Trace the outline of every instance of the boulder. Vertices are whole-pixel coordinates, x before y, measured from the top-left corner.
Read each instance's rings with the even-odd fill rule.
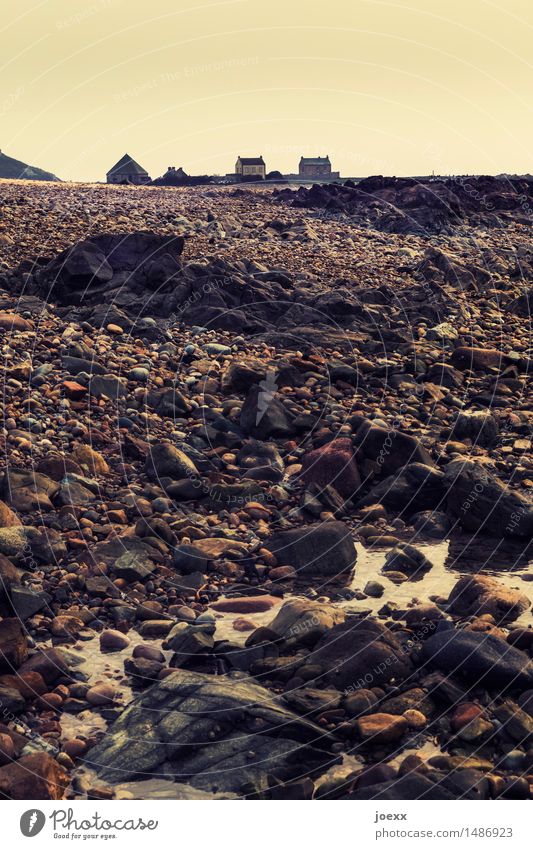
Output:
[[[357,506],[361,507],[373,504],[380,503],[393,510],[408,517],[421,510],[436,508],[443,503],[446,492],[444,485],[444,473],[436,468],[419,463],[410,463],[399,470],[373,486],[367,495],[357,501]]]
[[[92,475],[104,475],[109,473],[109,467],[104,457],[98,452],[93,449],[88,445],[77,445],[72,454],[73,460],[82,467],[84,467]]]
[[[495,369],[499,370],[504,368],[512,363],[512,359],[502,352],[495,349],[487,349],[475,347],[459,346],[453,352],[450,361],[453,367],[461,370],[488,371]]]
[[[18,669],[24,662],[28,655],[28,643],[26,635],[19,620],[15,618],[8,618],[0,621],[0,671],[8,673]]]
[[[17,511],[23,513],[37,511],[47,512],[53,509],[51,500],[59,489],[59,483],[36,471],[10,468],[2,474],[1,490],[8,503]]]
[[[198,478],[198,471],[194,464],[185,453],[170,443],[157,443],[150,446],[148,455],[146,461],[146,472],[149,477],[159,479],[165,477],[169,477],[175,480]]]
[[[0,528],[8,528],[21,525],[21,521],[13,510],[6,504],[0,500]]]
[[[64,768],[48,753],[41,751],[23,756],[16,761],[0,768],[0,794],[5,798],[17,800],[59,800],[64,798],[65,791],[70,782],[68,774]]]
[[[394,429],[389,429],[375,425],[370,421],[364,421],[357,430],[354,443],[358,446],[357,456],[361,455],[375,462],[382,473],[390,475],[409,464],[418,463],[431,467],[435,466],[430,454],[417,438]]]
[[[312,647],[325,634],[333,627],[346,621],[343,609],[331,604],[317,602],[302,598],[292,598],[283,603],[276,616],[268,626],[269,630],[276,634],[283,643],[286,649],[303,646]]]
[[[353,791],[346,794],[342,798],[348,800],[388,800],[396,802],[406,800],[452,800],[458,797],[442,786],[438,774],[435,781],[432,776],[428,776],[419,772],[411,772],[394,780],[357,788]]]
[[[319,523],[279,532],[268,538],[265,543],[265,548],[275,555],[279,565],[291,565],[300,576],[315,575],[331,577],[352,571],[356,561],[356,549],[348,526],[339,521],[332,521]]]
[[[351,691],[356,690],[360,687],[369,688],[379,686],[391,682],[398,683],[404,680],[412,671],[412,666],[408,652],[404,650],[396,636],[379,622],[370,620],[354,620],[350,618],[342,624],[336,626],[327,632],[315,646],[306,665],[316,669],[319,680],[340,690]]]
[[[151,295],[172,280],[181,267],[180,256],[183,250],[184,240],[182,236],[163,236],[150,232],[141,231],[127,234],[119,233],[96,235],[75,244],[63,252],[36,273],[35,278],[42,294],[64,305],[101,305],[108,291],[112,292],[113,302],[120,303],[124,299],[127,305],[136,294],[148,290]],[[112,322],[111,305],[106,303],[104,317],[105,324]],[[119,295],[115,290],[115,279],[120,287]]]
[[[528,538],[533,535],[533,503],[523,495],[508,488],[484,467],[476,462],[459,458],[450,462],[446,468],[444,482],[447,489],[447,502],[448,510],[466,531],[482,531],[492,536]]]
[[[286,437],[292,434],[291,418],[280,400],[276,398],[277,386],[274,379],[269,382],[267,374],[267,379],[258,385],[251,388],[242,407],[240,417],[240,425],[244,432],[260,440],[266,440],[272,437]]]
[[[401,572],[410,576],[414,576],[431,569],[433,564],[425,556],[421,551],[414,546],[406,543],[399,543],[395,548],[388,552],[382,570],[384,573],[389,572]]]
[[[531,602],[526,595],[518,591],[507,587],[491,577],[483,575],[474,575],[460,578],[451,591],[448,600],[448,609],[450,613],[461,616],[474,616],[478,617],[487,614],[492,615],[497,625],[511,622],[516,619],[531,606]]]
[[[457,630],[446,630],[432,635],[422,646],[422,658],[431,666],[451,675],[459,675],[477,686],[484,684],[491,687],[525,689],[533,686],[533,663],[525,653],[511,646],[505,641],[494,635],[475,631]]]
[[[492,413],[486,410],[472,411],[460,412],[454,426],[451,438],[461,440],[470,439],[475,446],[488,447],[492,445],[497,441],[499,433],[499,428],[497,420]]]
[[[342,497],[346,499],[352,498],[360,487],[361,481],[350,438],[339,438],[305,454],[302,461],[301,479],[307,484],[315,484],[321,487],[333,486]]]
[[[286,708],[280,697],[236,674],[229,676],[214,676],[178,670],[144,692],[130,704],[91,751],[89,758],[91,766],[103,781],[129,780],[142,773],[145,778],[164,774],[199,789],[214,792],[235,792],[240,796],[259,797],[269,789],[268,777],[283,774],[284,779],[323,771],[332,756],[326,751],[333,741],[323,729]]]

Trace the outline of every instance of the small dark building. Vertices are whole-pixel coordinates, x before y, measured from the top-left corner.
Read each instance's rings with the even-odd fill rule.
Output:
[[[142,185],[150,182],[150,177],[147,171],[126,153],[107,173],[106,177],[107,183],[114,184],[131,184]]]
[[[332,172],[331,164],[329,156],[323,157],[317,157],[311,158],[302,156],[299,163],[299,176],[304,179],[317,178],[322,178],[331,179],[340,177],[338,172]]]

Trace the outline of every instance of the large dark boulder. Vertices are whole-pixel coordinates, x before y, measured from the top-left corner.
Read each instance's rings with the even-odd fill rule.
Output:
[[[483,632],[459,630],[446,630],[433,635],[423,644],[421,656],[430,666],[435,667],[448,674],[460,676],[470,682],[473,687],[482,683],[493,688],[507,688],[526,689],[533,686],[533,663],[526,654],[498,637]]]
[[[37,273],[36,280],[41,290],[49,297],[64,305],[95,305],[101,302],[102,294],[110,289],[123,288],[140,293],[147,288],[152,292],[166,285],[181,269],[180,257],[184,246],[184,239],[180,236],[161,236],[151,232],[141,232],[126,234],[103,234],[91,237],[74,245],[61,253]]]
[[[429,453],[416,437],[406,434],[394,429],[389,429],[378,426],[369,421],[364,421],[356,432],[355,442],[358,447],[358,453],[375,462],[383,474],[392,474],[407,464],[420,463],[430,467],[435,465]]]
[[[178,782],[184,781],[201,790],[234,792],[242,796],[258,797],[268,790],[268,777],[272,775],[282,780],[326,769],[334,758],[327,750],[333,741],[324,730],[285,707],[281,699],[262,687],[239,676],[215,676],[178,670],[147,690],[130,704],[90,753],[88,761],[101,779],[116,782],[142,776],[146,778],[164,775]]]
[[[419,772],[412,772],[390,781],[359,787],[341,798],[349,800],[388,800],[392,801],[415,800],[452,800],[457,797],[444,787],[439,780],[439,776],[427,776]]]
[[[249,391],[241,411],[240,420],[240,425],[244,432],[260,440],[266,440],[272,437],[286,437],[292,434],[291,418],[280,400],[275,397],[277,392],[277,385],[274,375],[270,381],[268,377],[258,385],[252,387]]]
[[[404,514],[408,517],[421,510],[438,508],[444,502],[446,491],[444,484],[444,473],[438,469],[418,462],[408,464],[397,472],[375,485],[366,496],[357,502],[358,507],[380,503],[399,513]]]
[[[449,512],[466,531],[482,531],[491,536],[527,538],[533,536],[533,503],[523,495],[508,488],[494,475],[483,466],[473,461],[458,458],[447,465],[445,472],[444,483],[447,490],[447,504]]]
[[[350,530],[345,524],[339,521],[319,523],[279,532],[268,538],[264,546],[275,555],[279,565],[290,565],[297,571],[299,576],[317,575],[330,577],[346,573],[353,569],[356,561],[356,552]]]
[[[379,622],[370,620],[355,620],[351,617],[347,621],[330,629],[315,646],[306,665],[316,671],[317,680],[339,690],[350,692],[363,688],[380,687],[389,682],[399,683],[409,676],[413,669],[408,650],[404,649],[394,634]]]

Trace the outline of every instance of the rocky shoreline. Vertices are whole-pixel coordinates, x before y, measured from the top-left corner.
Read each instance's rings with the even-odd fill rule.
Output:
[[[326,186],[298,192],[208,187],[169,189],[0,182],[0,325],[3,378],[0,491],[0,796],[6,798],[529,799],[533,785],[533,635],[531,605],[533,515],[532,402],[530,379],[532,262],[528,186],[479,182],[471,189],[380,181],[362,188]]]

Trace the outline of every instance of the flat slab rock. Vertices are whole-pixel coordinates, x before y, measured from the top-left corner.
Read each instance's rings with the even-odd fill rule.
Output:
[[[128,706],[99,744],[90,751],[86,763],[105,781],[116,783],[139,779],[167,779],[212,793],[235,793],[240,796],[257,797],[268,790],[268,776],[273,775],[281,781],[303,774],[320,774],[337,760],[328,750],[334,738],[316,725],[290,711],[270,691],[239,676],[211,676],[183,670],[177,671],[147,690]]]
[[[150,799],[161,800],[210,800],[231,799],[235,800],[239,798],[235,793],[211,793],[197,789],[189,785],[162,779],[147,779],[149,780],[127,782],[113,786],[115,798],[122,800],[146,800]]]

